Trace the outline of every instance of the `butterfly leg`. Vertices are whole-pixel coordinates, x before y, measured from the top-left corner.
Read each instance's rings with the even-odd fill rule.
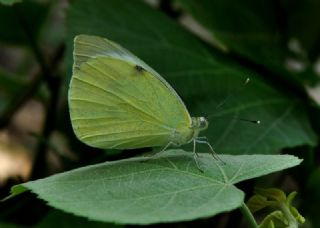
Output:
[[[211,145],[208,141],[207,137],[203,136],[205,137],[199,137],[194,140],[195,142],[205,144],[210,148],[211,155],[217,160],[218,160],[224,165],[226,164],[217,154],[213,149]]]
[[[206,136],[200,136],[195,139],[199,140],[197,139],[202,140],[208,140]]]
[[[166,149],[172,145],[174,144],[171,142],[169,142],[162,150],[157,152],[158,151],[154,151],[147,155],[147,157],[154,158],[160,157],[158,156],[160,155],[164,152],[165,152]]]
[[[161,153],[165,151],[166,149],[172,145],[174,144],[171,142],[170,142],[158,153]]]
[[[175,145],[171,140],[161,151],[156,154],[158,154],[162,153],[168,148],[172,145]],[[172,133],[173,134],[175,134],[176,130],[175,128]]]
[[[199,156],[197,152],[196,151],[196,141],[194,138],[193,143],[193,152],[194,156],[193,154],[194,160],[199,171],[203,173],[203,171],[200,167],[198,161]]]

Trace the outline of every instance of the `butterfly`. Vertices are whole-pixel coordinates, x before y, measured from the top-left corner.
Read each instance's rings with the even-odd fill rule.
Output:
[[[73,73],[70,83],[68,97],[70,116],[73,129],[77,137],[84,143],[93,147],[108,149],[130,149],[160,146],[164,147],[163,151],[171,146],[179,146],[193,142],[194,157],[196,157],[196,143],[204,143],[208,145],[213,153],[214,152],[206,137],[199,137],[199,133],[207,128],[210,122],[204,117],[191,117],[184,103],[177,93],[162,76],[136,56],[118,44],[105,38],[88,35],[77,35],[74,40],[74,55]]]

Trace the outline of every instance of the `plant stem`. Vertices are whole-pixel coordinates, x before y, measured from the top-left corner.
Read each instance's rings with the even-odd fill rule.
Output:
[[[38,143],[36,150],[36,155],[31,176],[32,179],[37,179],[47,175],[46,174],[45,171],[47,166],[45,160],[46,162],[46,153],[48,145],[48,141],[52,131],[54,130],[55,126],[56,114],[57,110],[59,93],[60,83],[60,78],[58,77],[54,77],[55,80],[50,80],[51,84],[49,85],[48,86],[51,93],[50,95],[49,102],[47,105],[45,122],[42,134],[43,139],[39,140]]]
[[[42,80],[44,80],[50,92],[50,96],[49,101],[47,105],[46,112],[46,116],[44,126],[42,133],[42,137],[47,140],[40,140],[37,145],[31,179],[36,179],[45,176],[46,162],[47,141],[55,127],[55,122],[58,103],[59,98],[60,82],[60,77],[59,77],[53,73],[55,68],[62,56],[64,51],[64,45],[60,46],[57,51],[56,56],[54,56],[53,60],[51,65],[48,65],[45,60],[45,57],[42,52],[38,44],[35,36],[32,32],[30,28],[30,24],[24,14],[23,10],[19,4],[15,4],[14,7],[16,14],[21,26],[24,31],[29,42],[30,47],[40,67],[41,71]]]
[[[244,202],[240,208],[240,210],[243,215],[246,219],[249,225],[249,227],[256,228],[258,228],[258,226],[254,218],[254,217],[245,203]]]
[[[288,228],[296,228],[298,227],[298,223],[296,219],[293,216],[289,209],[288,205],[287,205],[284,203],[282,203],[280,207],[280,208],[288,222]]]

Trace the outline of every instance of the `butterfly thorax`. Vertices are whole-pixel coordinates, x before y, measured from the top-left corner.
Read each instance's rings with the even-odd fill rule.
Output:
[[[198,136],[200,132],[208,128],[209,123],[205,117],[192,117],[191,120],[191,125],[189,126],[184,125],[186,124],[182,124],[178,126],[177,127],[172,134],[170,138],[170,142],[171,142],[177,146],[178,146],[189,143],[190,142]]]

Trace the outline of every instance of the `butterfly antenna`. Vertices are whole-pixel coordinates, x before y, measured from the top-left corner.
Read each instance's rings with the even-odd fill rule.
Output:
[[[224,99],[215,107],[216,110],[220,109],[229,99],[233,97],[245,88],[246,85],[250,82],[250,78],[246,78],[246,79],[241,87],[239,88],[235,91],[231,93]],[[217,115],[215,114],[209,114],[205,116],[207,119],[211,117]]]
[[[254,120],[239,118],[235,118],[238,120],[248,122],[255,124],[259,124],[262,122],[259,120]]]

